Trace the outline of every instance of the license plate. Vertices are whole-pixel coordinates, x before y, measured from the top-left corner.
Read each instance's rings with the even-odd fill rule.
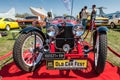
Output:
[[[64,59],[64,53],[60,52],[62,53],[56,52],[58,53],[46,53],[44,56],[45,59],[47,60],[51,60],[60,59]]]
[[[47,64],[47,69],[78,69],[87,68],[87,60],[53,60],[51,61],[47,61],[47,63],[46,66]]]

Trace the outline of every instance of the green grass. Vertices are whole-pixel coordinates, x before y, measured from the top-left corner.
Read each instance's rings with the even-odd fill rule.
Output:
[[[12,35],[10,32],[6,32],[8,33],[8,36],[0,38],[0,56],[5,55],[3,54],[10,52],[8,51],[12,51],[15,40],[13,40]]]
[[[108,46],[109,46],[114,50],[119,53],[120,53],[120,28],[116,29],[110,29],[108,32]],[[112,52],[108,51],[108,58],[107,56],[108,61],[109,61],[115,65],[119,66],[120,68],[120,58],[116,57]]]
[[[108,34],[108,45],[116,51],[120,53],[120,28],[116,28],[118,29],[109,29]],[[0,56],[2,56],[9,52],[13,50],[13,46],[15,41],[12,36],[12,34],[10,31],[6,33],[8,33],[8,36],[4,37],[1,37],[0,40]],[[117,57],[108,50],[108,53],[107,60],[117,66],[120,66],[120,58]]]
[[[7,32],[8,34],[8,36],[4,37],[0,37],[0,57],[4,55],[13,50],[13,47],[15,40],[13,40],[12,33],[11,32]],[[0,69],[3,65],[2,64],[8,60],[9,60],[11,56],[6,59],[1,61],[0,62]],[[9,61],[8,62],[8,63],[12,61],[11,60]]]

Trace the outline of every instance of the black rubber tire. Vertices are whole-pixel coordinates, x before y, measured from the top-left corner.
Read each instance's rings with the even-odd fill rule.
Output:
[[[104,71],[104,68],[105,68],[106,58],[107,57],[107,33],[106,32],[100,32],[100,33],[97,33],[99,35],[99,43],[98,44],[99,44],[99,50],[98,53],[99,55],[98,55],[97,66],[95,65],[95,71],[98,74],[102,73]],[[96,50],[94,49],[94,52],[96,52]],[[97,39],[97,35],[95,39]],[[94,43],[98,40],[95,40],[95,42]],[[96,45],[95,43],[94,45]],[[96,54],[96,53],[95,53]],[[95,58],[95,57],[94,57]]]
[[[114,24],[113,21],[110,25],[110,27],[111,29],[116,28],[115,22]]]
[[[22,70],[26,72],[31,72],[38,68],[40,65],[42,61],[41,59],[35,66],[29,66],[25,64],[22,58],[22,47],[24,42],[27,38],[35,33],[37,35],[41,38],[44,43],[44,40],[41,34],[37,32],[30,32],[26,34],[20,34],[20,35],[16,41],[14,45],[13,52],[13,58],[16,65]]]
[[[97,31],[94,31],[93,36],[93,51],[95,51],[96,39],[97,35]]]

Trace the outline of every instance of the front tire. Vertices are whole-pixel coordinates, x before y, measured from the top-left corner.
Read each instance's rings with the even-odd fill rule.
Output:
[[[42,57],[43,53],[39,51],[39,50],[43,48],[43,44],[44,40],[41,34],[37,32],[30,32],[26,34],[21,34],[16,41],[13,49],[13,57],[14,61],[18,67],[22,70],[26,71],[27,72],[31,72],[35,70],[41,63],[43,58]],[[36,43],[35,41],[36,39]]]
[[[95,44],[93,44],[94,48],[94,54],[95,52],[94,58],[95,68],[95,72],[99,74],[103,72],[104,70],[106,60],[107,54],[107,36],[106,32],[102,32],[98,33],[98,31],[95,39],[97,40],[93,40],[96,42],[92,42]]]

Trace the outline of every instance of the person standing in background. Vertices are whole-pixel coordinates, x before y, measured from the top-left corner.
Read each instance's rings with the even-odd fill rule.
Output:
[[[96,28],[95,22],[96,16],[96,12],[97,14],[96,9],[96,5],[92,5],[92,6],[91,19],[90,26],[93,28],[91,29]]]
[[[86,29],[87,19],[89,15],[89,13],[87,9],[87,5],[86,7],[85,5],[81,14],[82,20],[82,24],[84,27],[84,29]]]
[[[79,13],[79,21],[81,24],[82,20],[82,15],[83,7]]]
[[[91,19],[95,19],[96,17],[96,12],[97,14],[96,9],[96,5],[92,5],[92,10],[91,15]]]
[[[52,13],[51,12],[47,12],[47,16],[44,21],[46,22],[46,26],[47,28],[52,20]]]

